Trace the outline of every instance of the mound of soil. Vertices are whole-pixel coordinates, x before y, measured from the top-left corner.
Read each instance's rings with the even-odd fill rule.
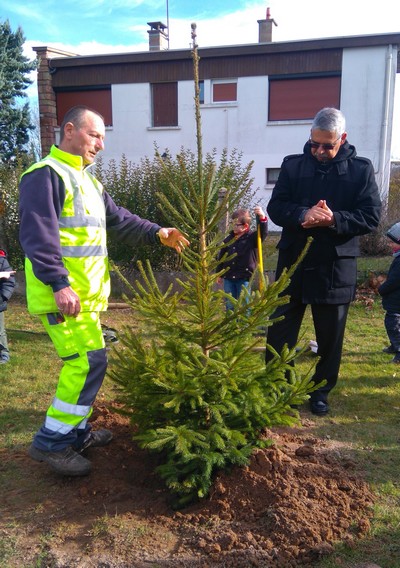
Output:
[[[22,451],[13,457],[16,469],[30,473],[23,481],[8,489],[3,510],[3,527],[10,527],[11,522],[25,530],[19,546],[24,548],[22,556],[26,565],[45,557],[44,566],[55,568],[86,568],[95,566],[105,568],[190,567],[287,567],[307,565],[332,552],[333,542],[354,540],[368,532],[373,496],[368,486],[356,473],[356,466],[340,448],[312,436],[313,420],[303,416],[301,428],[266,432],[274,442],[273,447],[255,452],[248,467],[217,474],[209,497],[177,512],[170,505],[168,491],[154,471],[158,458],[140,450],[132,440],[132,430],[127,420],[106,406],[97,406],[94,416],[94,428],[108,427],[114,432],[114,440],[108,447],[88,450],[93,467],[92,473],[85,478],[61,478],[50,472],[46,465],[33,462]]]

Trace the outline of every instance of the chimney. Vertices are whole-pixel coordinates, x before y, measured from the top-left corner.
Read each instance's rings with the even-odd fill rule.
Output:
[[[165,31],[167,28],[167,26],[161,22],[147,22],[151,29],[147,31],[149,35],[149,50],[151,51],[168,50],[168,35]]]
[[[272,42],[272,29],[273,23],[276,27],[278,25],[275,20],[271,18],[270,13],[270,9],[271,8],[267,7],[266,14],[266,20],[258,20],[259,28],[259,43],[268,43]]]

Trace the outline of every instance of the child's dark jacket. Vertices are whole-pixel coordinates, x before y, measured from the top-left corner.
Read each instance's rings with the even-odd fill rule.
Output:
[[[217,268],[217,273],[226,267],[228,270],[222,277],[225,279],[229,279],[233,280],[237,279],[250,280],[251,277],[257,266],[257,231],[248,231],[235,240],[233,230],[223,241],[227,245],[221,249],[219,256],[221,260],[226,253],[228,257],[235,254],[234,258],[220,263]],[[261,239],[265,240],[268,230],[268,225],[267,221],[260,221],[260,229]]]
[[[15,277],[11,276],[10,278],[0,278],[0,312],[7,310],[7,303],[13,293],[15,285]],[[13,271],[8,261],[6,254],[4,250],[0,249],[0,272],[8,272]]]
[[[400,250],[394,257],[394,258],[389,269],[386,281],[381,284],[378,289],[379,294],[382,296],[382,306],[384,310],[393,313],[400,313]]]

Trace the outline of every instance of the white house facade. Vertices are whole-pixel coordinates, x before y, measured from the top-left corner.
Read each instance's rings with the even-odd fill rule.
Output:
[[[313,116],[323,106],[335,106],[343,111],[347,120],[348,141],[356,146],[358,154],[372,159],[383,200],[387,195],[389,186],[395,79],[400,67],[398,56],[400,34],[339,37],[304,41],[273,42],[264,33],[273,20],[259,20],[260,43],[199,49],[203,151],[239,150],[243,156],[243,163],[254,162],[252,173],[259,203],[267,204],[284,155],[301,152],[308,137]],[[123,153],[130,161],[138,162],[145,156],[153,157],[155,145],[175,156],[183,148],[196,150],[193,68],[190,50],[163,50],[157,47],[157,38],[162,38],[166,28],[161,22],[152,22],[150,33],[150,48],[148,52],[113,55],[77,56],[60,52],[49,47],[34,48],[40,60],[38,76],[39,104],[43,153],[56,141],[60,123],[66,110],[74,104],[86,104],[98,110],[105,116],[107,128],[106,143],[103,159],[120,159]]]

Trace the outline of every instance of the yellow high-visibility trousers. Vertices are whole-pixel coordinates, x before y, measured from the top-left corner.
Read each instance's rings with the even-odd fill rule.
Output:
[[[107,367],[107,355],[98,312],[82,312],[76,317],[65,316],[59,313],[41,315],[40,318],[63,364],[60,374],[55,396],[47,411],[45,422],[35,436],[34,443],[35,447],[47,451],[59,451],[69,445],[78,446],[89,428],[87,422],[92,412],[92,406],[104,379]]]

